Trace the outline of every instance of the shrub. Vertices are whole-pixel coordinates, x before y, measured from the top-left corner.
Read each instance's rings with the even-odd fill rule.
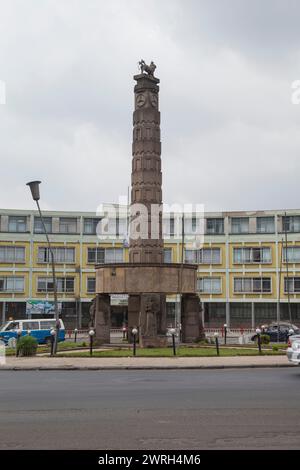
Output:
[[[261,344],[268,345],[270,342],[270,336],[266,334],[262,334],[261,337]]]
[[[36,339],[31,336],[22,336],[17,343],[17,352],[19,356],[32,356],[36,355],[38,343]]]
[[[198,341],[199,346],[210,344],[210,342],[208,338],[204,338],[206,339],[202,339]]]
[[[278,351],[279,350],[279,346],[277,345],[273,345],[272,348],[273,351]]]

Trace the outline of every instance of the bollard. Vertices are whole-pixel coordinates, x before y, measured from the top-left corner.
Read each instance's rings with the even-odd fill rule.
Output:
[[[224,343],[226,346],[227,342],[227,324],[224,324]]]
[[[18,329],[17,332],[16,350],[16,357],[20,356],[19,355],[18,345],[20,338],[22,334],[22,330],[20,329]]]

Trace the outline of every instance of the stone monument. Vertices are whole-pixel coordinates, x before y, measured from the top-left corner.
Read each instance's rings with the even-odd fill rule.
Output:
[[[149,66],[142,59],[139,63],[141,73],[133,77],[136,82],[134,89],[133,134],[132,157],[130,225],[134,227],[135,219],[140,227],[139,237],[130,235],[129,246],[129,263],[102,264],[96,266],[96,298],[94,318],[97,339],[101,342],[109,342],[110,314],[109,294],[122,293],[129,293],[128,308],[128,324],[129,334],[134,326],[138,328],[140,344],[145,347],[166,345],[166,294],[182,294],[182,330],[183,340],[190,342],[199,339],[203,332],[200,316],[200,299],[196,292],[197,266],[192,264],[164,263],[164,246],[162,232],[162,182],[159,99],[159,79],[154,76],[156,66],[152,61]]]

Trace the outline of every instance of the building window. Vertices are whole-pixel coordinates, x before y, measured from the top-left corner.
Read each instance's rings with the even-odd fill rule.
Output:
[[[8,221],[8,231],[11,232],[26,232],[26,224],[27,226],[26,220],[26,216],[9,216]]]
[[[237,293],[271,293],[271,278],[265,277],[256,277],[254,278],[246,277],[244,278],[234,278],[234,292]]]
[[[75,218],[60,218],[59,221],[59,232],[62,233],[77,233],[77,219]]]
[[[57,292],[64,293],[73,293],[74,289],[75,279],[70,277],[58,277],[57,279],[56,277],[57,285]],[[53,280],[52,278],[44,277],[40,277],[39,279],[38,277],[37,291],[40,292],[46,292],[44,293],[53,292],[54,290],[54,285]]]
[[[0,277],[0,292],[11,292],[13,293],[24,292],[24,277]]]
[[[300,293],[300,277],[288,277],[290,278],[285,277],[284,282],[284,292],[287,293]]]
[[[293,263],[300,263],[300,247],[284,247],[283,250],[283,258],[284,262]]]
[[[213,277],[205,277],[201,278],[197,278],[197,290],[200,292],[210,294],[220,294],[221,292],[221,278]]]
[[[84,218],[84,226],[83,230],[84,234],[86,234],[95,235],[97,232],[97,226],[101,219],[99,218]]]
[[[273,233],[275,232],[275,228],[274,217],[257,217],[256,222],[257,229],[257,233]]]
[[[241,233],[249,233],[249,218],[247,217],[235,217],[231,218],[231,232],[240,234]]]
[[[93,277],[88,277],[87,280],[87,292],[90,293],[95,293],[96,287],[96,279]]]
[[[24,263],[25,261],[25,247],[15,246],[0,246],[0,263]]]
[[[244,247],[242,248],[233,248],[233,262],[236,264],[261,263],[272,263],[271,252],[271,247]]]
[[[42,221],[40,217],[34,217],[34,233],[45,233],[44,228]],[[47,233],[51,233],[52,231],[52,218],[50,217],[43,217],[43,219]]]
[[[282,221],[283,219],[283,231],[286,232],[300,232],[300,216],[283,216]]]
[[[75,248],[65,247],[55,247],[51,249],[53,250],[54,260],[56,263],[74,263],[75,261]],[[49,263],[53,260],[51,260],[51,255],[50,251],[48,247],[39,247],[38,250],[38,262],[41,263]]]
[[[174,237],[175,235],[175,219],[173,215],[171,218],[170,216],[170,226],[169,224],[170,230],[170,237]]]
[[[172,263],[172,248],[164,248],[164,263]]]
[[[101,264],[106,263],[110,263],[123,262],[123,249],[121,248],[88,248],[88,263],[97,263]]]
[[[196,233],[197,227],[197,220],[196,216],[193,216],[191,220],[192,232],[192,233]]]
[[[220,248],[202,248],[204,249],[196,250],[185,250],[185,262],[187,263],[204,264],[221,264],[221,252]]]
[[[222,218],[207,218],[206,221],[206,233],[209,234],[223,234],[224,232],[224,219]]]

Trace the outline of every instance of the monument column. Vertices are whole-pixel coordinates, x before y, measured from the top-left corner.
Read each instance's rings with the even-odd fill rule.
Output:
[[[131,231],[129,246],[129,262],[136,263],[164,263],[164,254],[162,232],[162,182],[161,159],[160,123],[159,100],[159,79],[154,76],[155,66],[152,61],[149,67],[142,60],[140,64],[142,73],[134,76],[136,83],[134,91],[133,133],[132,156],[131,191],[131,205],[130,209]],[[162,294],[141,294],[129,296],[128,307],[128,321],[129,331],[134,326],[139,327],[139,338],[142,345],[159,345],[159,335],[162,335],[161,342],[165,342],[166,318],[166,296]],[[132,227],[136,234],[132,237]]]
[[[151,207],[158,208],[162,205],[162,183],[161,160],[159,95],[159,79],[150,74],[141,74],[134,76],[136,83],[134,90],[135,105],[133,115],[133,131],[131,189],[131,220],[137,217],[142,224],[139,237],[130,238],[129,255],[129,261],[135,263],[160,263],[164,262],[162,231],[162,214],[158,212],[156,217],[151,212]],[[138,205],[142,204],[145,210],[141,212]]]

